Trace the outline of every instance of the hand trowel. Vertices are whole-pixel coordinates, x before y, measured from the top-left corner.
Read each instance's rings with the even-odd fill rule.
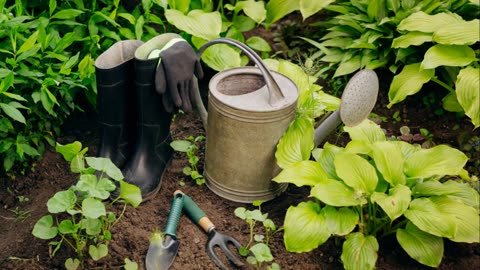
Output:
[[[176,236],[176,231],[179,220],[182,214],[183,202],[183,194],[179,193],[174,196],[171,207],[163,233],[154,232],[150,238],[150,245],[146,257],[146,270],[160,270],[169,269],[173,262],[178,251],[180,243]]]

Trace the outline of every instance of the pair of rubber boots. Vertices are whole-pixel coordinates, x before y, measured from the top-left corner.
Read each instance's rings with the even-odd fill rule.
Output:
[[[170,39],[180,37],[174,34],[165,34],[151,42],[132,40],[118,41],[96,59],[95,63],[97,86],[97,108],[99,115],[99,135],[100,139],[97,156],[108,158],[122,171],[126,182],[136,185],[141,189],[143,201],[153,198],[159,190],[163,175],[171,159],[173,152],[171,146],[170,125],[173,114],[166,111],[162,104],[162,98],[155,88],[155,75],[159,61],[159,57],[148,59],[149,51],[166,44]],[[112,193],[112,198],[119,195],[119,188]]]

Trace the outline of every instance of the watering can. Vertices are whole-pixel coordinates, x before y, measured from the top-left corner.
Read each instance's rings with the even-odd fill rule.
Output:
[[[269,70],[258,55],[246,45],[235,40],[227,38],[219,38],[206,43],[196,52],[200,56],[207,47],[215,44],[224,43],[237,47],[255,63],[256,67],[241,67],[224,70],[213,76],[209,82],[208,109],[207,113],[197,86],[194,92],[195,103],[206,131],[206,142],[204,176],[207,187],[218,195],[229,200],[245,203],[251,203],[256,200],[267,201],[273,199],[287,189],[286,183],[279,184],[271,181],[281,170],[277,165],[275,157],[276,146],[291,122],[294,120],[299,92],[294,82],[282,74]],[[337,111],[325,120],[325,125],[320,125],[315,132],[317,146],[320,140],[326,137],[325,133],[333,132],[343,119]],[[369,101],[370,111],[373,107],[374,102]],[[348,109],[353,107],[347,104],[344,108]],[[378,92],[378,79],[376,87]]]

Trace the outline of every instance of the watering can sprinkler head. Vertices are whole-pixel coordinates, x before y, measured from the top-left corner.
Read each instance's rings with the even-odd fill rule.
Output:
[[[332,132],[343,122],[346,126],[354,126],[366,119],[373,108],[377,100],[379,85],[378,78],[375,72],[371,70],[365,69],[357,72],[349,81],[342,94],[340,107],[335,111],[317,127],[314,133],[314,144],[316,148]]]

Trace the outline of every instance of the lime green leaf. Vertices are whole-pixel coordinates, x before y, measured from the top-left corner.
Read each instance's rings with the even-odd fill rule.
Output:
[[[444,252],[444,246],[443,239],[440,237],[432,235],[420,230],[416,226],[409,222],[405,229],[397,229],[396,236],[397,240],[403,249],[408,253],[410,257],[423,264],[432,267],[437,267],[441,262]]]
[[[166,9],[165,12],[165,16],[170,23],[179,29],[188,33],[194,36],[199,37],[206,40],[211,40],[219,37],[221,30],[222,23],[220,13],[215,11],[213,12],[207,13],[201,10],[193,10],[188,13],[188,15],[184,15],[182,12],[172,9]]]
[[[361,205],[367,203],[366,199],[364,198],[364,194],[360,192],[356,192],[351,188],[345,184],[343,182],[331,179],[327,179],[314,186],[311,190],[311,196],[312,196],[329,205],[338,207],[345,206],[352,206]]]
[[[307,252],[316,248],[327,241],[330,236],[329,230],[325,223],[325,219],[321,213],[320,206],[316,203],[310,201],[301,203],[297,206],[290,206],[287,211],[284,223],[284,241],[287,250],[291,252]]]
[[[88,165],[98,171],[104,172],[109,176],[114,179],[118,181],[123,179],[124,178],[122,173],[120,169],[113,164],[113,163],[110,159],[106,158],[94,157],[86,157],[85,159]]]
[[[41,218],[36,222],[32,231],[32,234],[36,237],[40,239],[46,240],[51,239],[57,236],[58,230],[56,226],[53,226],[53,217],[50,215],[46,215]]]
[[[279,183],[291,183],[297,186],[305,186],[303,185],[313,186],[318,183],[329,177],[322,168],[319,163],[312,161],[307,160],[294,163],[289,166],[280,172],[281,173],[272,180]]]
[[[14,72],[9,70],[3,69],[1,70],[5,70],[6,75],[3,78],[0,84],[0,93],[4,93],[13,85],[14,81]]]
[[[217,71],[221,71],[232,68],[239,67],[241,66],[241,58],[239,53],[229,46],[225,44],[216,44],[207,48],[203,53],[201,58],[208,66]]]
[[[71,220],[66,219],[61,222],[58,227],[58,231],[62,234],[68,234],[75,233],[78,229],[78,227],[77,227],[73,224]]]
[[[327,224],[331,234],[333,235],[337,235],[341,236],[346,235],[353,231],[358,223],[359,217],[357,213],[352,209],[344,207],[337,210],[335,207],[329,206],[328,205],[322,209],[322,213],[323,213]]]
[[[266,7],[267,11],[267,18],[266,20],[268,25],[269,25],[279,20],[285,16],[286,15],[291,13],[296,10],[300,10],[300,1],[296,0],[272,0],[267,3]]]
[[[96,199],[92,198],[86,198],[82,203],[82,213],[85,217],[95,219],[100,217],[101,216],[106,216],[106,212],[105,205],[100,201]]]
[[[280,167],[284,169],[296,162],[309,159],[311,151],[313,147],[314,142],[313,141],[313,125],[310,119],[301,117],[294,120],[290,125],[287,130],[279,141],[275,155],[277,162]]]
[[[457,99],[460,104],[464,110],[466,115],[470,117],[472,122],[477,129],[480,125],[480,75],[479,77],[480,72],[479,68],[468,67],[459,71],[457,78],[456,85],[456,89]]]
[[[409,209],[404,212],[404,215],[420,229],[425,232],[441,237],[453,238],[456,234],[457,226],[455,218],[447,212],[442,211],[439,205],[431,198],[419,198],[411,201]]]
[[[134,261],[129,260],[131,259],[126,258],[124,259],[125,265],[125,270],[135,270],[139,269],[138,266],[138,264]]]
[[[97,178],[95,175],[85,174],[81,175],[75,187],[80,191],[87,193],[91,197],[103,199],[107,199],[110,195],[110,191],[113,191],[115,188],[115,186],[111,180],[104,178],[100,179],[97,183]]]
[[[373,143],[373,147],[371,149],[371,156],[375,162],[376,167],[380,172],[386,181],[393,185],[401,184],[405,184],[406,182],[405,176],[403,171],[404,167],[404,160],[403,155],[400,149],[397,144],[392,143],[388,141],[378,141]]]
[[[428,33],[416,32],[409,32],[399,37],[395,38],[392,43],[392,48],[406,48],[413,45],[414,46],[418,46],[426,42],[431,42],[432,40],[432,35]]]
[[[433,69],[439,66],[466,66],[475,61],[476,61],[475,52],[473,49],[466,45],[446,45],[438,44],[429,48],[425,54],[424,59],[421,64],[421,69]]]
[[[371,197],[372,202],[376,202],[385,212],[389,217],[392,222],[399,217],[402,216],[409,206],[411,199],[411,191],[407,186],[403,185],[397,185],[389,189],[389,195],[382,193],[374,192]]]
[[[80,153],[82,146],[81,142],[77,141],[74,142],[66,145],[63,145],[57,142],[56,145],[55,149],[58,153],[62,154],[63,158],[67,161],[71,161],[76,155]]]
[[[238,13],[239,10],[243,10],[246,15],[252,19],[258,24],[262,22],[266,19],[266,15],[267,11],[266,12],[264,1],[237,1],[235,9]]]
[[[108,249],[107,245],[103,244],[99,244],[98,247],[93,246],[95,245],[90,245],[89,248],[89,253],[93,260],[97,261],[98,260],[104,257],[108,254]]]
[[[435,31],[433,35],[433,41],[440,44],[451,45],[472,45],[480,40],[480,19],[476,19],[467,22],[463,21],[447,25]]]
[[[14,120],[20,122],[24,124],[26,124],[26,122],[25,118],[21,112],[16,108],[10,104],[2,103],[0,103],[0,107],[4,112],[5,114]]]
[[[120,198],[124,200],[131,205],[136,208],[142,201],[142,195],[140,189],[136,186],[132,184],[128,183],[124,181],[120,181]]]
[[[361,67],[361,56],[359,55],[354,55],[356,56],[352,57],[345,61],[342,61],[339,65],[335,71],[333,78],[349,74],[354,72],[360,69]]]
[[[39,32],[38,30],[36,31],[30,35],[30,37],[26,40],[25,41],[16,53],[18,55],[31,49],[32,49],[35,44],[36,43]]]
[[[68,258],[65,262],[65,268],[68,270],[75,270],[79,268],[80,263],[79,259],[75,258],[76,259]],[[52,1],[55,2],[56,4],[56,1]]]
[[[458,22],[462,22],[463,20],[458,14],[452,13],[439,13],[434,15],[430,15],[420,11],[421,12],[417,12],[402,20],[398,26],[397,29],[401,31],[405,30],[410,31],[417,31],[427,33],[432,33],[441,28]]]
[[[446,110],[452,112],[464,112],[464,110],[460,104],[459,103],[457,97],[456,92],[450,92],[443,98],[442,99],[442,107]]]
[[[374,167],[365,159],[355,154],[347,153],[343,153],[335,156],[334,162],[337,174],[347,185],[355,189],[367,194],[371,194],[375,189],[378,183],[378,179],[376,171]]]
[[[410,177],[421,178],[425,178],[433,176],[458,175],[468,160],[468,157],[460,151],[446,145],[439,145],[429,149],[423,149],[412,154],[405,160],[405,174]]]
[[[268,262],[272,261],[274,258],[272,254],[271,253],[269,246],[264,243],[256,243],[249,249],[253,254],[258,263]]]
[[[170,145],[175,151],[184,152],[188,152],[190,149],[192,145],[193,144],[189,141],[185,140],[176,140],[172,142],[171,141]]]
[[[92,235],[93,236],[97,235],[101,233],[102,225],[102,221],[99,219],[86,218],[82,220],[81,221],[81,228],[85,230],[88,235]]]
[[[73,18],[78,16],[84,13],[83,11],[75,9],[63,9],[65,10],[61,10],[54,14],[50,19],[64,19],[73,20]]]
[[[325,7],[334,2],[336,1],[334,0],[303,0],[298,2],[300,2],[300,11],[304,20],[320,11],[321,10]]]
[[[476,243],[480,242],[480,221],[478,208],[476,209],[472,207],[466,205],[461,201],[445,196],[441,196],[437,197],[433,197],[432,200],[438,207],[443,213],[450,215],[453,219],[456,225],[456,229],[454,237],[448,237],[453,241],[457,242]]]
[[[373,143],[377,141],[385,141],[386,139],[385,134],[382,130],[379,125],[368,119],[366,119],[356,126],[352,127],[345,126],[344,129],[349,135],[352,140],[357,140],[362,141],[368,143]]]
[[[334,158],[336,154],[344,152],[344,149],[340,147],[330,144],[326,142],[323,148],[317,148],[320,152],[317,159],[321,166],[330,178],[335,179],[339,179],[335,171]]]
[[[70,190],[61,191],[57,192],[54,196],[47,201],[47,205],[49,213],[59,213],[64,212],[68,210],[73,209],[77,200],[76,196],[73,190],[69,189]]]
[[[341,258],[343,265],[346,270],[364,270],[375,269],[375,265],[377,260],[378,254],[377,254],[379,247],[377,240],[374,236],[364,236],[362,233],[358,232],[357,233],[353,233],[347,236],[346,240],[343,245]]]
[[[474,189],[467,183],[463,183],[451,180],[445,182],[433,181],[429,181],[418,183],[412,188],[412,194],[417,197],[424,196],[436,196],[447,195],[447,197],[459,200],[465,204],[476,209],[479,207],[479,193]]]
[[[255,50],[263,52],[269,52],[272,50],[270,46],[266,40],[260,37],[257,36],[253,36],[248,39],[247,39],[246,43],[247,45]]]
[[[394,77],[389,90],[389,99],[390,103],[386,106],[390,109],[392,105],[404,100],[408,95],[412,95],[418,92],[426,82],[430,81],[435,74],[435,69],[421,69],[421,63],[416,63],[414,64],[406,65],[400,73]]]

